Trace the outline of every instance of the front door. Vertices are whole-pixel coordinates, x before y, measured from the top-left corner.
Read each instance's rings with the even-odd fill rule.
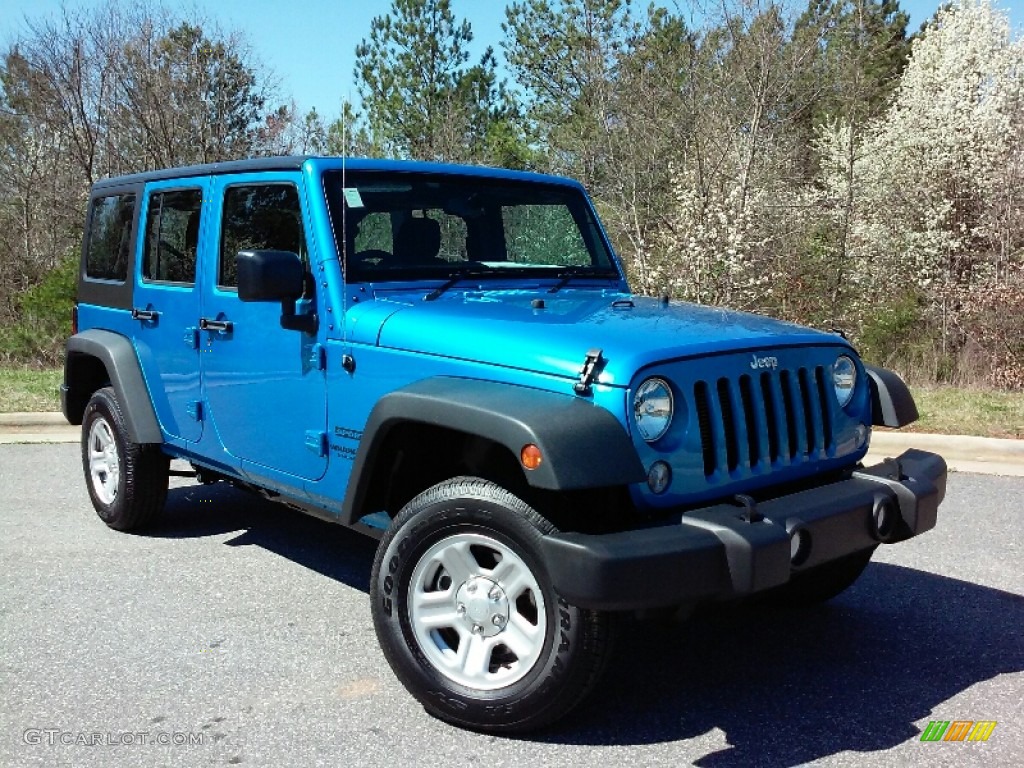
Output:
[[[282,329],[280,304],[243,302],[238,299],[235,256],[239,250],[273,249],[298,253],[306,264],[316,263],[307,234],[310,228],[302,178],[299,173],[269,173],[215,176],[210,191],[217,212],[210,229],[211,258],[203,276],[200,352],[204,391],[210,420],[226,452],[247,462],[247,469],[258,474],[264,468],[296,478],[316,480],[327,470],[326,433],[326,382],[320,338],[301,331]],[[309,281],[309,294],[302,300],[316,307],[318,300],[313,281]]]
[[[197,322],[200,310],[197,269],[201,261],[197,257],[205,220],[203,202],[209,183],[208,177],[147,184],[142,213],[144,225],[134,292],[133,321],[138,325],[134,335],[137,351],[159,421],[168,436],[190,442],[198,442],[204,434],[201,407],[201,377],[198,348]]]

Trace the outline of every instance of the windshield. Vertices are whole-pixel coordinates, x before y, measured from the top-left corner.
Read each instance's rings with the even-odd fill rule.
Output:
[[[422,278],[447,279],[463,273],[478,278],[510,276],[514,275],[620,277],[585,197],[578,189],[551,184],[452,175],[363,171],[342,173],[325,173],[325,190],[339,252],[344,248],[347,278],[351,282],[418,279]]]

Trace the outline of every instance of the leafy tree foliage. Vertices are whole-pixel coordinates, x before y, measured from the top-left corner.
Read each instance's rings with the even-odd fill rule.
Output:
[[[814,125],[840,118],[865,114],[873,116],[883,111],[906,63],[910,47],[906,34],[908,16],[895,0],[810,0],[808,8],[797,21],[794,31],[795,39],[808,34],[821,39],[822,44],[808,63],[806,77],[810,79],[807,92],[810,97],[806,112]]]
[[[808,34],[821,36],[822,43],[811,60],[802,91],[808,100],[802,105],[794,105],[794,132],[801,140],[798,144],[797,169],[806,182],[816,183],[810,202],[822,216],[807,239],[810,267],[818,277],[816,291],[829,299],[826,313],[833,324],[838,322],[846,302],[845,292],[854,294],[860,289],[850,278],[850,243],[859,142],[867,124],[885,111],[905,65],[910,46],[905,33],[908,16],[891,0],[812,0],[807,10],[797,22],[794,39]]]
[[[508,136],[514,136],[514,108],[504,85],[498,82],[494,53],[489,47],[477,63],[471,64],[468,47],[474,38],[468,21],[457,21],[450,7],[450,0],[393,0],[390,12],[372,19],[370,33],[357,47],[354,73],[365,112],[366,125],[361,128],[372,154],[438,160],[478,161],[498,157],[499,161],[515,164],[515,158],[508,155]]]
[[[898,0],[694,0],[643,8],[629,0],[508,0],[501,45],[512,85],[506,85],[494,50],[472,56],[473,31],[446,0],[392,0],[357,47],[354,73],[359,99],[342,104],[342,117],[328,125],[319,113],[274,102],[267,78],[239,38],[159,9],[111,5],[38,23],[5,50],[0,72],[0,321],[41,307],[18,297],[46,280],[61,286],[59,266],[75,252],[86,185],[104,176],[158,166],[270,153],[331,153],[484,163],[572,175],[587,184],[638,291],[742,308],[849,331],[866,355],[917,377],[1024,387],[1024,44],[990,0],[954,0],[908,40],[907,17]]]
[[[545,155],[543,163],[554,171],[574,175],[591,188],[600,183],[606,170],[607,136],[617,121],[613,103],[621,58],[636,27],[629,0],[566,0],[552,4],[545,0],[527,0],[509,5],[503,27],[506,34],[505,53],[518,85],[527,95],[529,123],[533,137],[543,137]]]
[[[922,304],[925,320],[936,330],[944,353],[979,345],[987,367],[999,382],[1024,387],[1024,347],[1020,342],[1022,299],[1021,269],[1024,264],[1024,232],[1021,228],[1024,195],[1021,190],[1022,126],[1024,111],[1024,41],[1011,39],[1006,15],[995,10],[988,0],[964,0],[941,9],[913,43],[910,58],[890,108],[868,129],[861,143],[857,171],[861,181],[853,190],[854,255],[861,285],[883,295],[886,289],[882,279],[909,287]],[[1014,333],[1007,327],[997,334],[984,325],[1002,325],[1008,310],[1018,319]],[[997,312],[986,321],[976,314],[981,305]],[[991,296],[1000,294],[1008,305],[1000,309],[991,305]]]

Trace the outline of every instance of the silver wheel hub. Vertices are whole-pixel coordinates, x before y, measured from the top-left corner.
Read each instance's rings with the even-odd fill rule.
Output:
[[[112,429],[106,419],[100,417],[93,422],[89,431],[87,445],[90,479],[95,494],[103,504],[110,505],[116,500],[120,473],[120,458],[116,441]]]
[[[537,663],[543,649],[548,626],[543,595],[536,577],[522,558],[507,544],[482,534],[460,533],[445,538],[431,546],[416,563],[410,580],[408,598],[409,616],[415,640],[427,662],[441,674],[459,684],[479,690],[492,690],[510,685],[523,678]]]
[[[507,624],[509,616],[509,604],[506,594],[498,584],[484,577],[473,577],[463,584],[456,593],[456,614],[461,616],[465,626],[470,632],[485,637],[493,637],[500,633]]]

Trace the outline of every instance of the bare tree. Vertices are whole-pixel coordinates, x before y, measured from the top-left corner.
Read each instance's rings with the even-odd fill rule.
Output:
[[[245,157],[275,150],[270,122],[273,80],[257,63],[240,36],[223,33],[200,18],[184,19],[156,5],[127,6],[111,2],[90,10],[63,10],[56,16],[27,22],[27,29],[0,57],[0,300],[0,320],[16,313],[19,294],[69,257],[80,242],[84,201],[90,185],[100,178],[158,167]]]

